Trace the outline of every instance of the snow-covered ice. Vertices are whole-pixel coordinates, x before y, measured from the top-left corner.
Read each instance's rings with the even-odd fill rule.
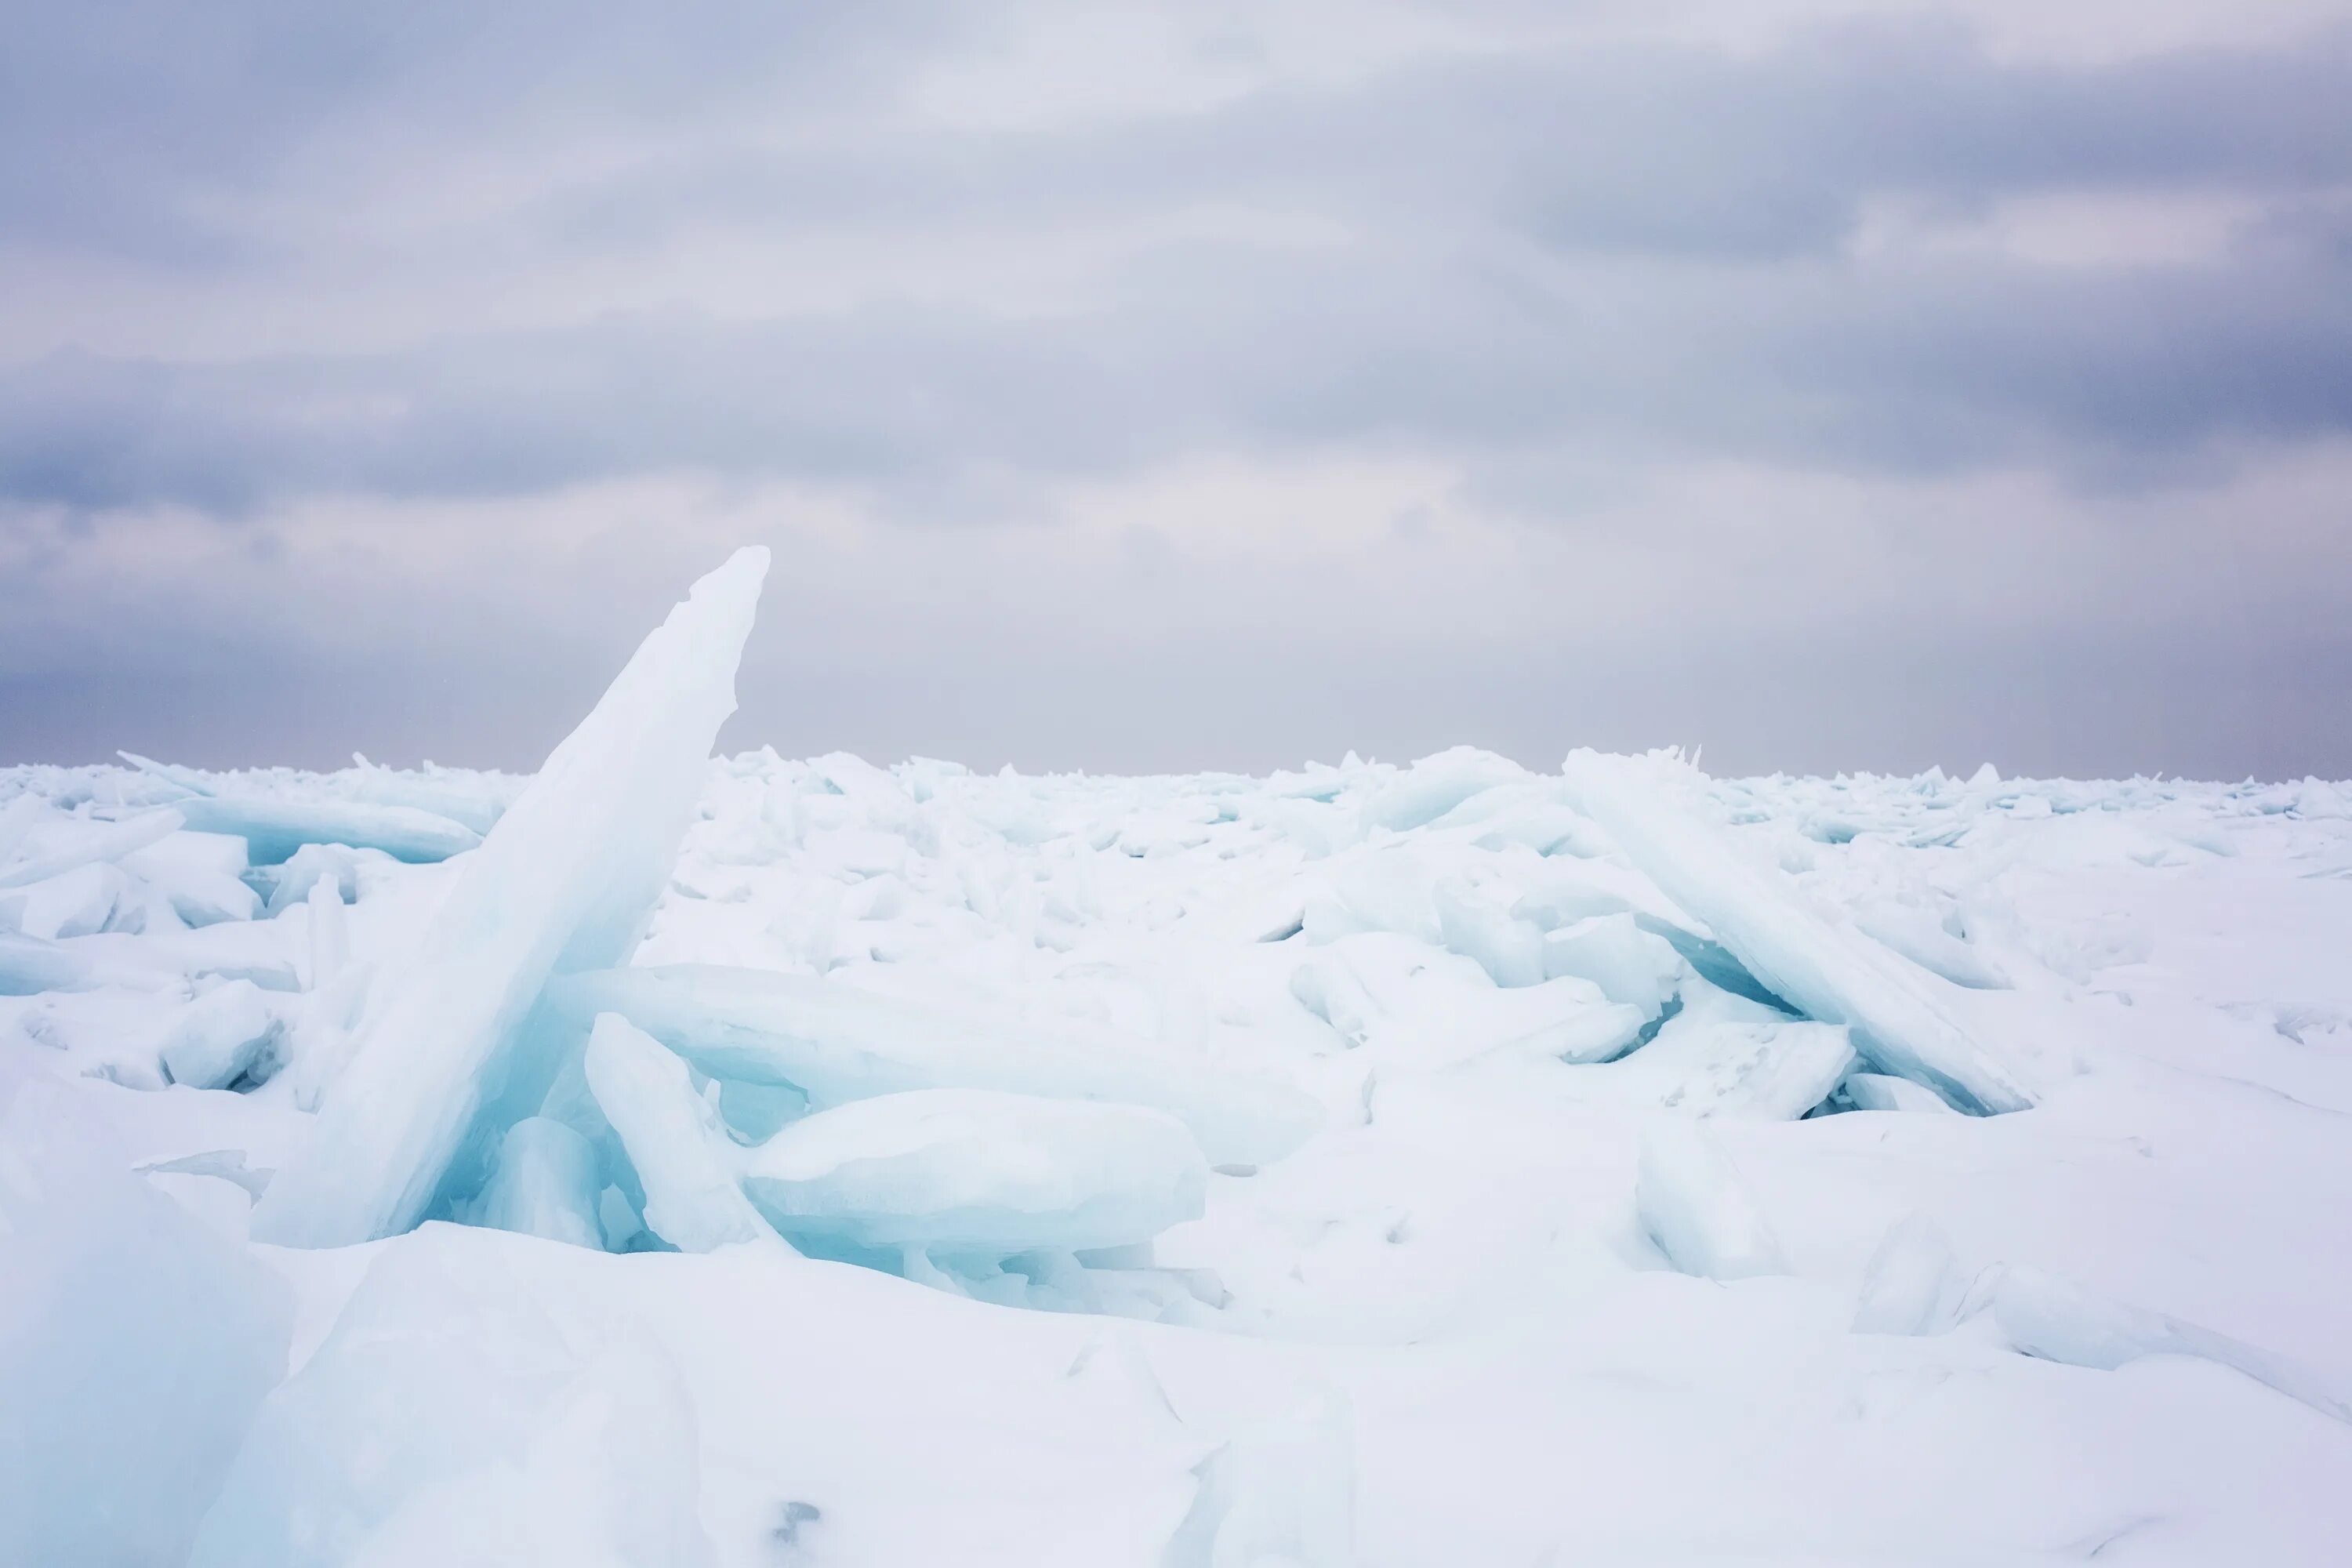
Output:
[[[1276,774],[1116,778],[710,752],[761,584],[756,558],[706,580],[533,780],[443,768],[207,773],[163,763],[0,770],[0,1563],[326,1564],[1071,1564],[1071,1568],[1620,1563],[2336,1563],[2352,1531],[2352,1352],[2342,1331],[2352,1239],[2329,1205],[2352,1176],[2352,829],[2345,784],[1958,777],[1714,780],[1678,760],[1574,757],[1553,773],[1465,748],[1403,767],[1353,757]]]

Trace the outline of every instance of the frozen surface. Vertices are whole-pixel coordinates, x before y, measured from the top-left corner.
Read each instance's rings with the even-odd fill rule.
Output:
[[[1404,767],[1352,758],[1265,777],[1098,778],[706,752],[725,691],[621,682],[594,753],[530,781],[449,769],[24,768],[0,771],[0,865],[42,873],[1,891],[0,1489],[1,1563],[890,1564],[1422,1568],[1463,1564],[2331,1564],[2352,1534],[2352,1360],[2342,1330],[2352,1245],[2327,1196],[2352,1188],[2352,797],[2343,784],[1925,777],[1720,780],[1638,759],[1543,773],[1467,750]],[[195,800],[426,812],[487,840],[442,862],[397,860],[380,842],[271,847],[192,826]],[[292,1211],[337,1215],[339,1246],[272,1245]],[[1643,784],[1631,810],[1603,801],[1608,776]]]

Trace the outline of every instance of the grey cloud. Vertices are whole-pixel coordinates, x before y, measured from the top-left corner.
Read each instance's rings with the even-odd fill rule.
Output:
[[[658,5],[620,0],[483,5],[462,0],[408,0],[394,5],[317,5],[296,0],[77,0],[13,8],[0,60],[0,222],[16,243],[78,246],[215,267],[254,250],[258,242],[224,212],[302,153],[345,157],[403,143],[455,161],[481,142],[623,126],[672,130],[746,98],[810,112],[897,78],[916,39],[934,42],[969,29],[953,7],[917,3],[745,5],[709,0]]]
[[[1689,47],[1581,47],[1443,58],[1339,89],[1291,84],[1255,92],[1218,111],[1082,132],[879,130],[854,141],[784,150],[730,142],[684,150],[548,201],[539,218],[568,239],[644,245],[680,226],[720,221],[797,232],[847,223],[906,228],[1150,210],[1182,202],[1228,200],[1389,223],[1498,226],[1562,247],[1746,258],[1828,253],[1844,240],[1865,198],[1892,193],[1966,208],[2004,195],[2078,188],[2306,190],[2352,179],[2352,29],[2263,52],[2203,48],[2088,68],[1996,61],[1950,26],[1916,23],[1828,30],[1754,58]]]
[[[1499,460],[1519,452],[1610,447],[1919,472],[2025,460],[2094,475],[2118,463],[2241,437],[2300,439],[2352,430],[2352,268],[2325,253],[2260,250],[2225,266],[2076,273],[1982,262],[1856,274],[1831,264],[1740,271],[1516,269],[1396,247],[1335,256],[1188,250],[1134,278],[1122,301],[1087,315],[1035,320],[884,304],[829,316],[740,325],[687,316],[615,318],[575,329],[470,338],[385,355],[284,357],[212,366],[56,355],[0,373],[0,495],[93,508],[166,500],[228,512],[299,493],[508,494],[665,468],[933,489],[984,470],[1050,477],[1114,470],[1198,449],[1376,443]]]

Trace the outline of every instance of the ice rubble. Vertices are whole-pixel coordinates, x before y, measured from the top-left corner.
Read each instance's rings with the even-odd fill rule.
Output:
[[[2139,1516],[2175,1561],[2258,1540],[2271,1561],[2326,1561],[2342,1431],[2245,1378],[2345,1422],[2347,1378],[2326,1311],[2344,1249],[2273,1199],[2339,1172],[2347,1085],[2328,1050],[2352,1002],[2210,931],[2214,889],[2290,884],[2319,950],[2347,842],[2315,786],[1701,779],[1675,768],[1632,807],[1607,791],[1660,764],[1580,760],[1549,779],[1475,752],[1259,779],[1041,779],[758,753],[704,768],[708,737],[624,678],[584,726],[606,768],[554,767],[520,795],[456,774],[212,775],[169,768],[0,772],[0,864],[47,872],[1,894],[0,1065],[26,1063],[128,1133],[62,1153],[49,1117],[0,1116],[0,1279],[54,1287],[1,1297],[0,1560],[105,1560],[107,1529],[154,1562],[238,1563],[921,1561],[1348,1564],[1360,1536],[1398,1562],[1721,1554],[1906,1561],[1923,1528],[1972,1561],[2035,1561]],[[182,826],[122,849],[198,797],[467,813],[489,841],[443,869],[325,842],[260,867],[271,846]],[[1983,1121],[1987,1038],[1923,1025],[1921,1009],[2069,1040],[2077,1071],[2036,1115]],[[1078,1372],[1070,1323],[988,1303],[1136,1316],[1168,1378]],[[243,1249],[249,1194],[264,1236],[292,1215],[352,1238],[414,1220],[413,1184],[440,1224],[359,1249]],[[659,795],[669,826],[575,857],[555,826]],[[2103,937],[2095,923],[2156,889],[2194,911],[2153,942]],[[2018,1265],[1958,1266],[1953,1234],[2187,1314],[2139,1310]],[[158,1477],[101,1519],[37,1496],[129,1473]],[[65,1405],[50,1361],[98,1393],[37,1428],[14,1413]],[[512,915],[530,930],[461,943],[449,924]],[[722,678],[685,658],[701,715],[723,711]],[[1671,1472],[1706,1505],[1659,1510],[1653,1479]],[[2200,962],[2225,977],[2186,1000],[2168,965]],[[110,1376],[147,1423],[116,1433]],[[1837,1510],[1812,1500],[1828,1469],[1851,1479]]]
[[[952,1013],[860,991],[842,983],[700,964],[568,974],[551,987],[551,1005],[577,1019],[618,1013],[717,1079],[793,1085],[821,1108],[903,1090],[939,1088],[984,1089],[1151,1107],[1181,1120],[1213,1163],[1259,1163],[1281,1158],[1308,1138],[1321,1119],[1314,1101],[1275,1079],[1225,1064],[1191,1060],[1113,1034],[965,1010]]]
[[[1990,1113],[2022,1110],[2033,1098],[1988,1047],[1969,1036],[1927,988],[1922,975],[1906,973],[1893,957],[1832,921],[1723,839],[1687,802],[1697,780],[1696,770],[1668,755],[1615,759],[1580,750],[1564,764],[1572,795],[1639,866],[1772,991],[1814,1018],[1852,1027],[1856,1048],[1883,1071],[1927,1083],[1960,1109]]]
[[[331,1246],[395,1233],[421,1219],[488,1100],[551,1080],[559,1063],[526,1058],[517,1047],[530,1009],[551,973],[610,966],[627,956],[662,887],[699,794],[713,737],[734,706],[733,677],[769,562],[766,551],[751,547],[704,579],[637,651],[593,710],[499,822],[443,901],[422,947],[399,976],[384,981],[385,1007],[362,1024],[353,1056],[323,1105],[309,1147],[278,1178],[254,1214],[256,1237],[295,1245]]]

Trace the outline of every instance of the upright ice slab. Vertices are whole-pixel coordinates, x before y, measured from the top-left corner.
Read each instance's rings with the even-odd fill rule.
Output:
[[[1185,1122],[1213,1163],[1266,1163],[1292,1152],[1320,1125],[1320,1108],[1297,1089],[1210,1060],[1190,1058],[1106,1031],[933,1009],[810,977],[717,966],[684,965],[570,975],[550,989],[550,1002],[577,1019],[616,1012],[715,1078],[796,1086],[819,1108],[921,1088],[984,1089],[1060,1099],[1104,1100],[1161,1109]]]
[[[696,1094],[685,1063],[616,1014],[596,1019],[587,1050],[584,1073],[599,1106],[615,1131],[645,1191],[644,1219],[648,1229],[683,1252],[708,1252],[730,1244],[760,1240],[771,1234],[739,1184],[739,1153],[727,1140],[716,1110]]]
[[[1674,803],[1696,790],[1697,771],[1672,757],[1619,758],[1579,750],[1564,763],[1570,788],[1580,805],[1669,898],[1712,928],[1715,937],[1769,988],[1818,1020],[1849,1026],[1856,1050],[1880,1070],[1929,1084],[1959,1109],[1986,1113],[2022,1110],[2033,1103],[2032,1096],[1996,1056],[1949,1016],[1928,991],[1929,979],[1887,950],[1814,910],[1776,871],[1753,863],[1699,814]]]
[[[471,858],[438,910],[436,923],[403,973],[383,977],[342,1078],[330,1089],[309,1146],[278,1175],[253,1216],[256,1237],[288,1245],[341,1246],[408,1229],[422,1217],[491,1093],[552,1072],[552,1063],[516,1060],[520,1025],[551,973],[608,967],[626,958],[664,886],[700,792],[713,738],[734,706],[734,677],[769,562],[765,549],[745,548],[701,582],[640,647],[592,712],[561,745]]]

